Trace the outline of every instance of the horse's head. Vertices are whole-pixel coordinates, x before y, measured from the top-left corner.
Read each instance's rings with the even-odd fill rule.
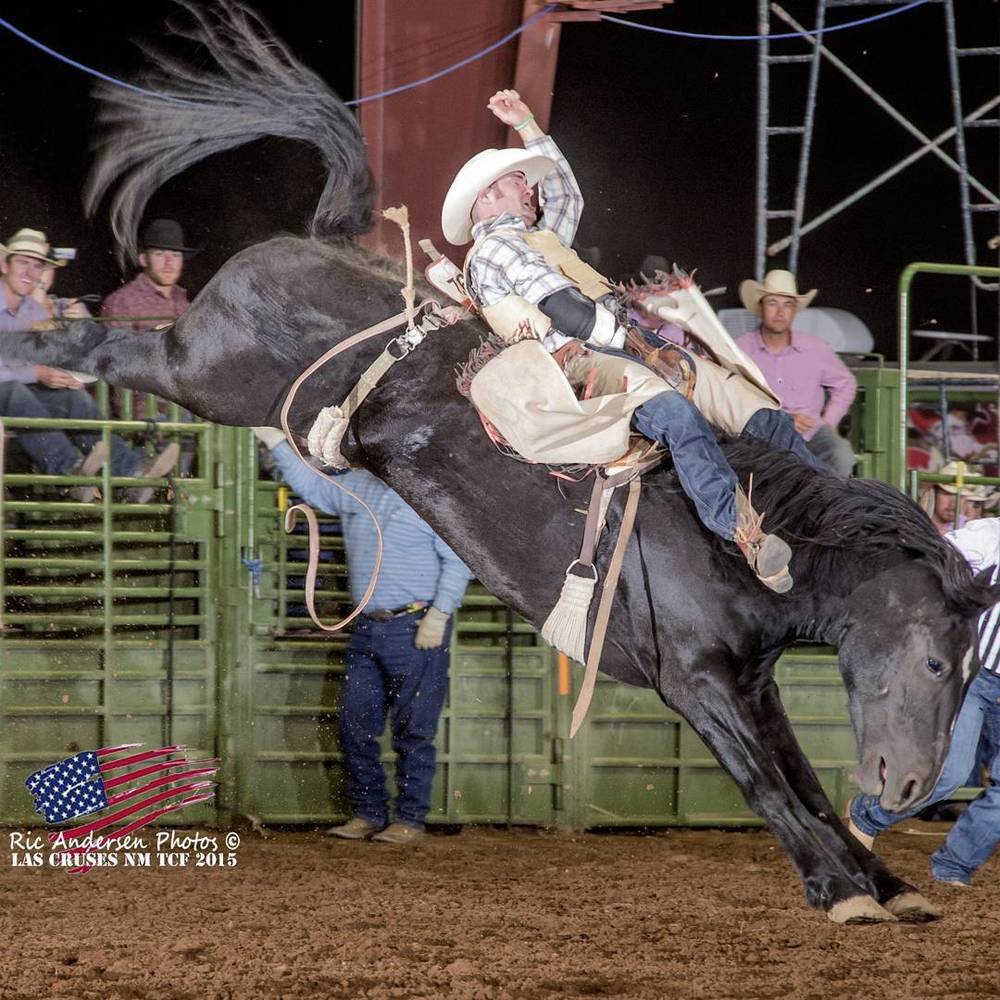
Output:
[[[955,579],[942,578],[941,567],[932,568],[919,558],[895,564],[858,587],[851,599],[856,611],[839,642],[840,665],[848,693],[850,712],[859,749],[858,781],[863,792],[879,796],[882,807],[895,813],[916,804],[930,793],[940,773],[949,746],[953,726],[965,687],[978,665],[976,625],[978,614],[1000,597],[988,584],[988,575],[973,578],[962,562],[947,567]]]
[[[754,498],[768,513],[767,527],[792,544],[795,587],[786,598],[773,600],[773,610],[784,605],[799,636],[825,638],[837,645],[860,757],[859,782],[864,792],[878,795],[885,809],[898,812],[929,795],[942,767],[965,686],[978,666],[975,627],[982,612],[1000,601],[1000,586],[990,586],[988,572],[974,576],[960,550],[940,536],[925,513],[902,493],[881,482],[818,475],[785,453],[763,451],[741,441],[726,443],[725,451],[742,479],[754,471]]]

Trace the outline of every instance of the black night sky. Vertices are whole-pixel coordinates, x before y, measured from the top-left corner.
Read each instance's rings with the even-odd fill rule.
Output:
[[[551,127],[575,167],[588,202],[577,243],[602,248],[601,268],[614,278],[635,271],[645,254],[656,253],[698,270],[702,286],[728,285],[723,305],[736,305],[736,286],[753,270],[756,151],[756,44],[678,39],[601,22],[564,25]],[[23,225],[45,229],[55,244],[79,246],[80,259],[59,278],[63,294],[108,292],[119,280],[105,214],[85,221],[79,195],[88,168],[92,79],[2,31],[0,41],[4,70],[0,88],[5,113],[0,231],[4,237]],[[963,261],[957,176],[929,154],[859,204],[803,239],[799,284],[821,289],[817,303],[849,309],[869,323],[879,349],[895,356],[896,286],[900,269],[913,260]],[[212,161],[165,188],[152,210],[184,220],[191,241],[206,248],[191,264],[184,283],[195,292],[231,252],[280,230],[297,230],[309,214],[320,185],[319,168],[308,152],[264,142],[256,148]],[[878,23],[827,36],[828,46],[928,135],[935,135],[953,123],[941,6],[933,3]],[[827,208],[920,145],[830,65],[823,65],[806,217]],[[130,77],[142,63],[135,39],[158,41],[173,4],[107,1],[11,7],[4,15],[17,27],[71,57],[115,76]],[[342,96],[354,95],[355,4],[346,0],[313,7],[263,0],[255,5],[304,62],[320,72]],[[661,12],[635,14],[634,21],[690,31],[754,34],[756,26],[755,0],[679,0]],[[956,330],[969,328],[967,283],[960,279],[926,278],[914,292],[914,323]],[[995,0],[961,0],[956,4],[960,45],[996,45],[1000,36],[1000,4]],[[774,123],[796,123],[804,107],[806,68],[777,67],[772,78]],[[965,112],[997,93],[997,59],[962,60]],[[981,181],[997,190],[998,131],[979,128],[971,133],[970,162]],[[776,139],[773,169],[784,176],[793,166],[789,140]],[[886,8],[856,5],[831,11],[830,22],[858,19]],[[995,213],[977,224],[980,261],[990,260],[984,241],[1000,227]],[[810,27],[816,9],[813,0],[789,0],[785,8]],[[996,330],[996,308],[979,320],[984,333]],[[416,0],[405,16],[419,17],[423,0]],[[469,0],[470,17],[489,0]],[[779,51],[806,51],[802,44]]]

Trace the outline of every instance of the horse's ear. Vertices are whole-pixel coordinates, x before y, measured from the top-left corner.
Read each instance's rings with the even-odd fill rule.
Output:
[[[973,581],[975,586],[982,594],[981,607],[983,611],[1000,602],[1000,582],[991,584],[995,569],[995,565],[990,565],[974,575]]]

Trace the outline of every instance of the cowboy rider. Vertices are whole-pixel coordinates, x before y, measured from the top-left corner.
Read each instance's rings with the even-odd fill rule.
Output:
[[[474,241],[466,261],[466,290],[494,329],[522,312],[549,320],[541,343],[553,356],[585,354],[591,367],[603,357],[579,348],[618,349],[625,343],[625,329],[618,324],[611,284],[570,250],[580,219],[584,200],[569,165],[552,138],[544,134],[517,91],[501,90],[490,99],[487,107],[498,119],[518,132],[526,149],[488,149],[476,155],[459,170],[446,196],[442,211],[442,231],[449,242],[458,247]],[[726,460],[704,415],[686,396],[666,383],[632,411],[632,428],[670,449],[679,480],[705,526],[724,539],[736,541],[755,574],[771,589],[782,594],[793,586],[788,567],[792,551],[781,538],[760,531],[759,520]],[[795,432],[789,415],[781,413],[773,399],[725,370],[698,359],[697,373],[711,389],[699,403],[713,422],[735,434],[745,434],[789,450],[808,464],[819,467]],[[538,182],[541,217],[539,221],[531,188]],[[742,526],[756,523],[755,529],[746,532]]]

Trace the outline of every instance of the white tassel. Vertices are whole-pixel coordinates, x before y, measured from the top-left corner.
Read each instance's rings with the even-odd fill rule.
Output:
[[[588,614],[597,581],[596,569],[592,578],[575,575],[571,571],[578,563],[574,562],[567,571],[559,599],[542,626],[541,635],[547,642],[579,663],[585,663],[585,645]]]
[[[308,449],[313,456],[320,459],[328,466],[340,469],[348,468],[349,464],[340,453],[340,445],[348,425],[339,406],[331,406],[320,410],[308,434]]]

